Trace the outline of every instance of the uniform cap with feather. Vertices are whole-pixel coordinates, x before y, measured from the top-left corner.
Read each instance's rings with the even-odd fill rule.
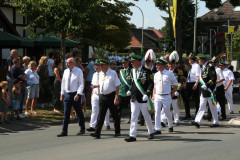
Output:
[[[179,56],[177,52],[178,51],[174,51],[170,54],[169,59],[169,63],[177,63],[179,60]]]
[[[151,49],[150,49],[146,52],[145,57],[145,61],[154,62],[155,64],[156,60],[156,57],[154,51]]]

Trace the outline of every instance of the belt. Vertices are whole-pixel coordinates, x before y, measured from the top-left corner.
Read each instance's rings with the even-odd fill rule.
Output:
[[[76,94],[78,92],[76,91],[74,92],[69,92],[66,94]]]
[[[105,96],[109,96],[114,94],[114,96],[116,92],[115,91],[108,94],[101,94],[99,95]]]
[[[157,94],[163,96],[169,95],[171,94]]]

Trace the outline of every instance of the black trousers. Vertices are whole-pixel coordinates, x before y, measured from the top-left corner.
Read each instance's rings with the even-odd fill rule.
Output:
[[[185,90],[184,97],[185,97],[184,100],[185,109],[186,117],[191,117],[190,111],[189,100],[190,102],[190,97],[193,97],[193,99],[195,103],[195,116],[197,113],[199,108],[200,98],[200,85],[199,83],[196,90],[193,90],[193,85],[194,87],[195,82],[191,83],[187,83]]]
[[[221,116],[222,118],[226,118],[225,102],[225,94],[224,87],[225,86],[221,85],[216,88],[215,96],[216,94],[216,99],[219,104],[221,108]],[[208,114],[209,120],[212,116],[209,108],[208,110]]]
[[[115,92],[113,92],[107,95],[104,95],[100,94],[99,97],[99,110],[97,122],[95,129],[95,134],[100,135],[101,133],[102,128],[106,114],[108,108],[109,109],[114,121],[115,133],[116,134],[120,134],[120,120],[117,108],[114,104]]]
[[[119,99],[118,112],[120,120],[121,120],[122,114],[122,109],[124,108],[128,108],[129,110],[130,111],[130,102],[131,97],[130,96],[122,97],[124,96],[119,96]],[[130,112],[129,113],[130,117],[131,116],[131,112]]]

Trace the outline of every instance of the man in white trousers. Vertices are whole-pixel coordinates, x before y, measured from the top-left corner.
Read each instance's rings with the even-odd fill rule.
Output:
[[[144,58],[138,55],[132,55],[131,57],[133,69],[131,71],[132,84],[130,88],[130,91],[127,92],[127,95],[131,95],[131,117],[130,132],[129,137],[124,139],[127,142],[131,142],[136,141],[136,138],[137,134],[136,134],[138,122],[138,117],[141,111],[145,120],[148,131],[149,134],[148,139],[153,139],[154,137],[153,133],[154,131],[153,129],[151,117],[148,111],[148,102],[153,86],[153,76],[151,70],[148,69],[141,65],[141,60]]]
[[[200,100],[200,104],[199,109],[195,118],[195,121],[194,121],[190,123],[196,127],[196,128],[200,128],[200,123],[203,117],[206,107],[207,102],[208,102],[210,110],[212,114],[213,120],[213,124],[209,126],[212,127],[219,127],[218,113],[217,111],[216,102],[214,96],[214,92],[216,89],[217,77],[216,73],[215,68],[214,66],[210,66],[208,61],[207,60],[207,55],[201,53],[197,55],[200,59],[200,64],[202,65],[200,77],[201,91]]]
[[[225,80],[223,84],[224,84],[225,96],[227,100],[228,107],[230,114],[234,114],[233,101],[232,93],[233,89],[233,82],[235,79],[233,72],[229,69],[227,67],[228,64],[225,62],[220,61],[219,63],[219,67],[222,69],[224,77]]]
[[[98,113],[99,109],[99,74],[101,70],[100,65],[100,61],[101,60],[97,59],[94,66],[96,72],[93,74],[92,85],[92,93],[91,100],[92,110],[90,122],[89,126],[91,126],[86,130],[89,132],[93,132],[95,131],[95,127],[97,122]],[[109,111],[110,110],[108,110],[106,115],[104,123],[106,127],[107,130],[110,129]]]
[[[163,111],[167,117],[169,129],[169,132],[173,132],[173,125],[172,114],[170,111],[170,106],[172,101],[172,97],[176,94],[176,91],[178,84],[177,80],[173,73],[165,69],[165,65],[166,67],[167,63],[165,60],[158,58],[156,62],[156,67],[158,71],[154,76],[154,85],[153,94],[152,100],[154,101],[155,115],[155,130],[154,134],[157,135],[157,134],[161,134],[161,110],[163,105]]]

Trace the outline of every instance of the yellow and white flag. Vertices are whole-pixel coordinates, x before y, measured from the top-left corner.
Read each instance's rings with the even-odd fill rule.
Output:
[[[174,39],[176,37],[176,33],[175,28],[176,22],[177,8],[177,0],[170,0],[170,6],[169,4],[170,8],[170,11],[172,19],[173,27],[174,35]]]

